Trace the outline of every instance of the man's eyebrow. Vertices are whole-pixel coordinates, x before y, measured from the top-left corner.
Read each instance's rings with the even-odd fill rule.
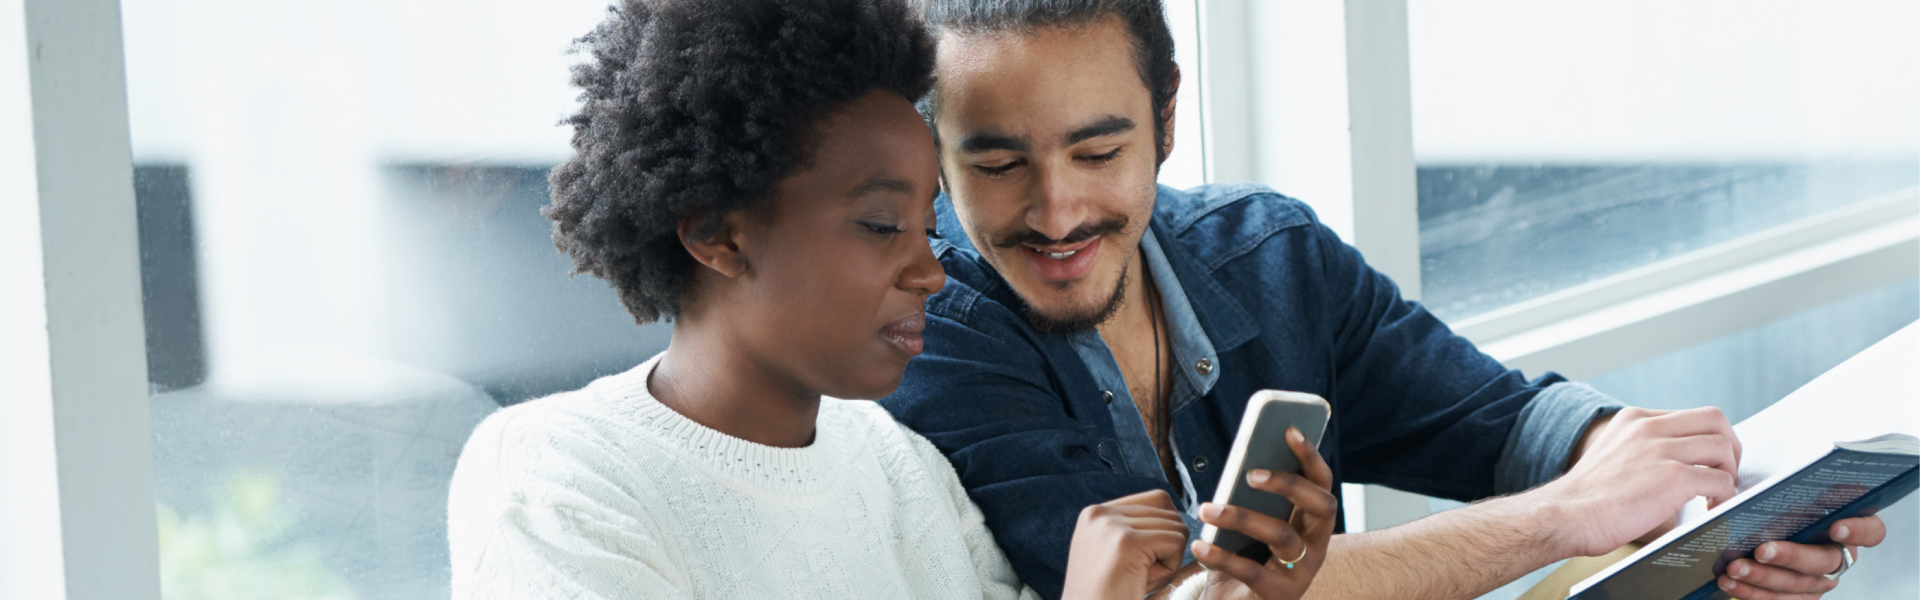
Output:
[[[1117,134],[1132,130],[1136,126],[1134,121],[1128,118],[1115,115],[1108,115],[1092,124],[1082,127],[1066,135],[1066,145],[1072,145],[1089,139]]]
[[[857,198],[880,192],[887,192],[904,194],[911,193],[912,185],[904,179],[883,176],[869,179],[854,188],[850,193],[850,197]]]
[[[980,153],[995,150],[1005,150],[1019,152],[1026,152],[1031,147],[1025,138],[995,133],[977,133],[964,138],[958,146],[961,153]]]

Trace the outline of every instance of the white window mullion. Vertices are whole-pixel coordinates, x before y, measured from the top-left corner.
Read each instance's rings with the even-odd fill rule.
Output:
[[[1309,203],[1332,230],[1360,250],[1370,265],[1394,279],[1407,299],[1420,298],[1420,262],[1418,204],[1413,150],[1406,0],[1200,0],[1200,50],[1209,180],[1224,182],[1252,179]],[[1410,521],[1429,513],[1426,497],[1375,486],[1347,486],[1349,531],[1376,529]]]
[[[1406,0],[1346,0],[1345,5],[1345,43],[1349,145],[1351,172],[1353,243],[1365,256],[1369,265],[1393,278],[1406,298],[1418,300],[1421,296],[1419,220],[1411,108],[1410,64]]]
[[[136,212],[133,194],[119,4],[114,0],[0,0],[0,258],[0,395],[0,598],[121,599],[160,598]]]

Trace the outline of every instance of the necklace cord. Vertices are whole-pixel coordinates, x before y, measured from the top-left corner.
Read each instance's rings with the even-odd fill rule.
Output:
[[[1160,348],[1159,310],[1160,306],[1159,300],[1149,279],[1149,289],[1145,292],[1148,298],[1149,310],[1149,317],[1153,332],[1155,360],[1153,374],[1153,403],[1156,409],[1156,424],[1153,443],[1157,446],[1166,444],[1167,433],[1170,429],[1170,414],[1162,390],[1163,385],[1162,374],[1162,356]]]

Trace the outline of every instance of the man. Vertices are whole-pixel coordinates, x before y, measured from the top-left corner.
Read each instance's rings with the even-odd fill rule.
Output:
[[[929,302],[926,353],[910,365],[900,389],[882,404],[948,455],[1024,581],[1049,598],[1058,594],[1074,517],[1084,505],[1156,487],[1173,493],[1197,532],[1200,505],[1214,491],[1248,395],[1269,388],[1319,393],[1335,408],[1321,448],[1338,481],[1371,483],[1477,503],[1396,528],[1335,537],[1310,598],[1472,598],[1563,558],[1601,554],[1665,528],[1683,503],[1699,495],[1716,502],[1732,497],[1740,443],[1718,410],[1654,411],[1626,408],[1594,390],[1551,374],[1529,381],[1478,351],[1370,268],[1299,203],[1257,186],[1205,186],[1184,192],[1155,186],[1156,171],[1175,142],[1173,99],[1180,79],[1158,0],[930,0],[926,13],[939,38],[936,87],[922,107],[934,129],[945,189],[940,226],[947,242],[935,246],[951,282]],[[1775,542],[1733,565],[1719,583],[1732,595],[1751,600],[1815,596],[1832,588],[1842,549]],[[1851,545],[1875,546],[1885,534],[1878,517],[1837,523],[1834,538]]]

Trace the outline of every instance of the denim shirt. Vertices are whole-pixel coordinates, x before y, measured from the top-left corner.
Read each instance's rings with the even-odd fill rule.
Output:
[[[1173,385],[1168,403],[1175,411],[1210,391],[1220,375],[1212,369],[1214,347],[1200,326],[1198,318],[1151,228],[1142,237],[1140,252],[1157,292],[1163,300],[1162,309],[1168,330]],[[1165,472],[1117,362],[1098,330],[1089,330],[1067,335],[1071,344],[1089,370],[1108,405],[1121,446],[1122,470],[1133,474],[1165,480]],[[1173,461],[1182,481],[1168,482],[1180,503],[1182,515],[1189,529],[1190,537],[1198,535],[1202,525],[1196,511],[1203,497],[1193,485],[1192,474],[1188,472],[1176,436],[1169,432]]]
[[[1249,396],[1262,388],[1310,392],[1327,399],[1334,411],[1319,448],[1338,482],[1371,483],[1462,501],[1522,491],[1562,474],[1570,452],[1592,420],[1619,408],[1612,399],[1551,372],[1531,381],[1480,352],[1396,288],[1320,222],[1306,205],[1256,185],[1210,185],[1182,191],[1161,187],[1141,251],[1163,297],[1175,351],[1172,439],[1183,480],[1178,491],[1166,479],[1112,358],[1097,333],[1049,334],[1037,331],[1021,316],[1025,306],[1005,281],[970,246],[945,196],[937,204],[943,239],[934,246],[950,280],[929,302],[924,354],[910,362],[900,387],[880,404],[945,452],[1022,580],[1045,597],[1059,597],[1077,515],[1083,507],[1154,488],[1188,499],[1214,491]]]

